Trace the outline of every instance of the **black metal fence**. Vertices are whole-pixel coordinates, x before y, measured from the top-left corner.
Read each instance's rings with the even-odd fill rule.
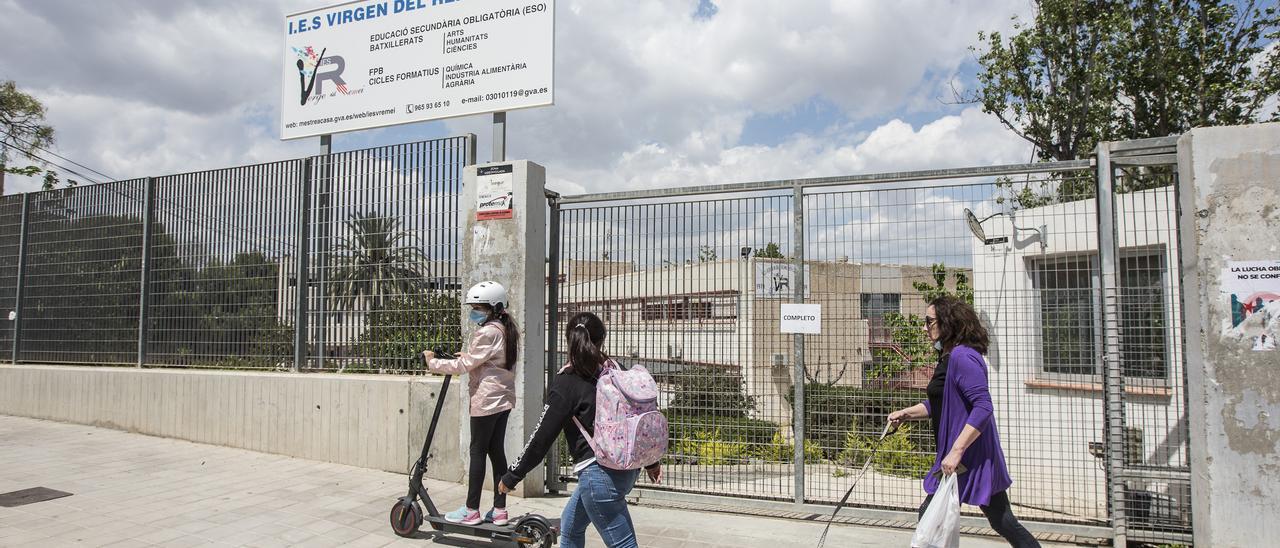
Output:
[[[339,153],[294,160],[6,196],[0,200],[0,302],[12,303],[0,340],[2,359],[21,362],[270,369],[308,369],[380,372],[416,369],[416,353],[432,346],[460,344],[457,266],[459,261],[457,203],[464,167],[474,163],[474,135]]]

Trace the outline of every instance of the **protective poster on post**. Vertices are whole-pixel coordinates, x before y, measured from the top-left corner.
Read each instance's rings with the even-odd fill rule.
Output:
[[[1276,338],[1280,329],[1280,260],[1263,261],[1229,261],[1221,274],[1221,292],[1229,299],[1230,313],[1229,325],[1223,325],[1223,336],[1250,342],[1252,351],[1275,351],[1277,344]]]
[[[476,210],[477,220],[509,219],[513,218],[514,201],[513,190],[513,167],[510,163],[505,165],[477,167],[477,205]]]
[[[291,139],[453,117],[550,105],[554,103],[554,0],[359,0],[287,15],[278,27],[283,36],[281,68],[281,139]]]

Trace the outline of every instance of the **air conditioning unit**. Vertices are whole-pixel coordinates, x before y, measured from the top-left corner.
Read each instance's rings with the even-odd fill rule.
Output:
[[[779,367],[783,366],[787,364],[787,354],[783,353],[772,353],[772,365],[775,367]]]

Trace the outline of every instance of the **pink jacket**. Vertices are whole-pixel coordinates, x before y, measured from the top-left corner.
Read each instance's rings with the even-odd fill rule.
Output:
[[[501,323],[491,321],[481,326],[475,331],[467,348],[455,359],[431,359],[427,366],[433,372],[455,375],[469,373],[470,415],[474,417],[493,415],[513,408],[515,403],[515,373],[505,367],[505,338]]]

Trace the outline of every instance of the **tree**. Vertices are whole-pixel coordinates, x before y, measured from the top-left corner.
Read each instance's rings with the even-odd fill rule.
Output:
[[[1037,0],[1035,19],[1029,23],[1014,18],[1014,34],[1007,37],[998,32],[980,33],[978,88],[969,94],[956,92],[958,102],[977,103],[1013,132],[1033,145],[1040,160],[1070,160],[1088,157],[1100,141],[1170,136],[1201,126],[1242,124],[1276,119],[1280,112],[1265,112],[1269,101],[1280,95],[1280,49],[1268,46],[1280,33],[1276,6],[1258,7],[1256,0]],[[1034,207],[1093,196],[1092,180],[1059,175],[1040,182],[1040,188],[1017,190],[1012,198],[1017,206]],[[1121,191],[1134,191],[1168,184],[1172,174],[1137,172],[1129,174]],[[1013,187],[1013,180],[999,180],[999,186]]]
[[[43,188],[50,191],[60,180],[56,171],[42,168],[48,164],[37,156],[37,151],[51,146],[54,142],[54,128],[45,123],[46,108],[38,99],[19,90],[14,81],[0,82],[0,194],[2,194],[5,173],[26,176],[37,176],[43,171]],[[16,156],[37,163],[19,167],[10,165]],[[76,181],[67,179],[68,186],[76,186]]]
[[[336,298],[338,306],[349,308],[359,304],[366,310],[381,309],[389,299],[424,290],[422,268],[428,261],[420,249],[411,243],[409,235],[401,230],[397,219],[370,213],[352,213],[345,223],[348,233],[336,246],[339,255],[337,269],[330,286],[330,294]]]
[[[930,364],[934,353],[932,345],[924,331],[923,317],[913,314],[907,315],[891,312],[884,315],[884,320],[894,347],[873,349],[875,364],[868,374],[868,378],[887,380],[900,373]],[[925,304],[945,295],[953,296],[969,304],[973,304],[974,292],[965,272],[958,269],[949,269],[942,263],[931,266],[932,283],[925,281],[912,281],[913,288],[920,293]],[[947,288],[948,273],[954,280],[953,288]]]
[[[766,244],[765,248],[755,250],[753,254],[755,258],[775,258],[780,259],[785,258],[780,249],[779,245],[773,241]]]
[[[1244,1],[1201,0],[1153,1],[1132,1],[1129,6],[1131,16],[1122,30],[1121,60],[1116,67],[1122,95],[1119,114],[1119,129],[1124,138],[1160,137],[1184,132],[1194,127],[1244,124],[1277,119],[1280,111],[1265,113],[1265,103],[1280,93],[1280,50],[1268,45],[1280,35],[1280,22],[1274,2],[1262,9],[1255,0]]]
[[[57,205],[68,189],[36,196],[32,224],[42,228],[30,235],[22,326],[27,335],[22,348],[25,354],[40,359],[55,355],[90,363],[128,363],[137,355],[138,289],[141,253],[136,251],[144,230],[140,219],[122,215],[100,215],[71,212]],[[171,239],[162,230],[153,235],[162,244]],[[164,252],[155,258],[167,265],[173,261]]]
[[[700,245],[699,250],[698,259],[700,263],[712,262],[717,259],[717,255],[715,251],[711,246],[705,245]]]
[[[961,101],[979,103],[1012,131],[1035,146],[1041,160],[1071,160],[1088,156],[1099,141],[1169,136],[1198,126],[1243,124],[1277,117],[1278,112],[1263,113],[1265,102],[1280,93],[1280,49],[1266,47],[1280,29],[1275,7],[1258,8],[1255,0],[1236,2],[1217,0],[1038,0],[1036,18],[1029,25],[1015,18],[1015,34],[1007,39],[998,32],[978,33],[985,49],[979,57],[979,88]]]

